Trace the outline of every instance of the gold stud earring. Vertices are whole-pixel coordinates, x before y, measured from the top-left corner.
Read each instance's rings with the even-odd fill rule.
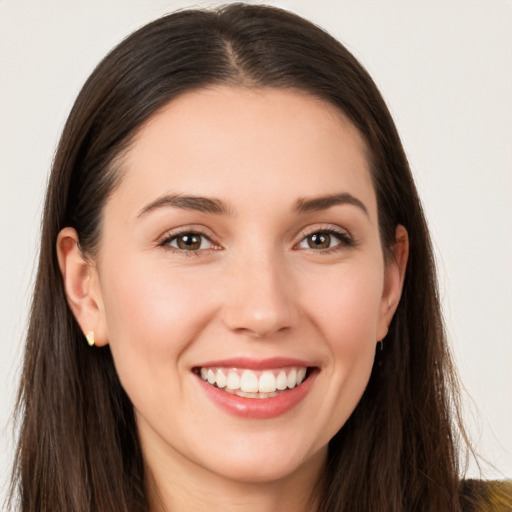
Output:
[[[90,347],[94,346],[95,342],[94,335],[94,331],[89,331],[85,336],[86,340]]]

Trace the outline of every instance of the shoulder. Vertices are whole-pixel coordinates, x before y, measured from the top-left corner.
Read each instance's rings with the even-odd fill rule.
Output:
[[[512,512],[512,480],[506,481],[462,480],[460,486],[460,498],[461,508],[463,512]]]

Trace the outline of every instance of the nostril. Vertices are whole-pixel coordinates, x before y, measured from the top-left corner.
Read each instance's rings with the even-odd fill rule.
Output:
[[[252,308],[247,304],[241,304],[228,311],[225,318],[225,322],[229,329],[241,334],[245,334],[251,337],[259,339],[267,337],[271,335],[288,331],[294,325],[295,321],[288,308],[283,308],[281,311],[276,309],[264,311]]]

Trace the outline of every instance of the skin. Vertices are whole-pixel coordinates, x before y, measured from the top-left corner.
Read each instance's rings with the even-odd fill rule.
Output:
[[[348,418],[361,397],[370,376],[377,341],[384,337],[400,297],[407,257],[407,235],[399,225],[392,258],[385,264],[379,234],[376,200],[362,138],[354,126],[331,105],[301,93],[282,90],[217,87],[188,93],[174,100],[144,125],[122,161],[122,181],[105,206],[101,243],[96,260],[84,259],[78,250],[76,234],[72,228],[63,229],[56,244],[69,303],[84,333],[94,330],[96,345],[110,344],[119,377],[135,407],[138,428],[152,482],[154,510],[242,510],[247,511],[310,510],[313,489],[325,462],[327,443]],[[304,358],[319,371],[306,397],[296,407],[273,419],[242,419],[221,409],[207,397],[192,369],[204,362],[235,357],[263,358],[278,357]],[[165,205],[140,213],[166,193],[218,198],[228,207],[226,213],[211,213]],[[298,200],[342,193],[349,194],[362,204],[344,203],[313,211],[296,211]],[[177,231],[204,233],[198,250],[179,249]],[[325,249],[312,244],[311,234],[336,229]]]

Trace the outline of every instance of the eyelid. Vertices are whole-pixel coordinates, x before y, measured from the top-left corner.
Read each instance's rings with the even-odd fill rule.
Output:
[[[303,229],[300,234],[300,239],[301,239],[315,233],[320,232],[332,232],[352,238],[351,233],[345,228],[332,224],[314,224],[316,225],[309,226]]]

